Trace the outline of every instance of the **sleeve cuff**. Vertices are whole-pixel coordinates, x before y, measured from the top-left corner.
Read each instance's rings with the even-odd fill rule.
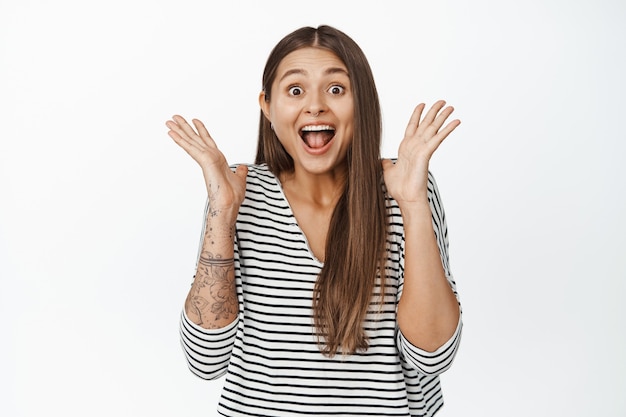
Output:
[[[459,346],[460,342],[463,324],[461,315],[455,331],[449,340],[433,352],[429,352],[418,347],[411,343],[402,333],[398,328],[398,341],[401,354],[408,363],[412,365],[425,375],[438,375],[449,369],[453,361]]]

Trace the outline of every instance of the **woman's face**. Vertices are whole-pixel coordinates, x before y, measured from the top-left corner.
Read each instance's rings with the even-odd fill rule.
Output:
[[[269,119],[278,138],[294,161],[295,173],[324,174],[345,170],[346,155],[353,139],[353,120],[354,108],[352,88],[346,66],[335,54],[325,49],[307,47],[295,51],[287,55],[278,66],[276,77],[271,87],[270,102],[265,101],[265,94],[261,92],[260,103],[265,116]]]

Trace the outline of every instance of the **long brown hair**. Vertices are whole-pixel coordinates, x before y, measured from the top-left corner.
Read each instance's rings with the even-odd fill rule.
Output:
[[[321,352],[331,357],[339,352],[346,354],[367,349],[369,342],[364,327],[364,321],[373,296],[378,274],[380,274],[381,303],[384,295],[384,270],[387,220],[384,193],[382,187],[382,169],[380,161],[380,149],[382,122],[379,100],[370,66],[360,47],[344,33],[330,26],[300,28],[283,38],[270,53],[263,75],[263,90],[267,101],[271,100],[271,87],[275,79],[278,66],[284,57],[295,50],[306,47],[319,47],[333,52],[347,67],[353,92],[354,110],[354,134],[351,146],[347,153],[348,175],[344,191],[335,208],[331,220],[325,248],[325,262],[316,282],[313,300],[313,318]],[[271,171],[277,176],[284,172],[292,172],[294,168],[293,160],[280,143],[263,112],[261,111],[257,152],[255,164],[266,163]]]

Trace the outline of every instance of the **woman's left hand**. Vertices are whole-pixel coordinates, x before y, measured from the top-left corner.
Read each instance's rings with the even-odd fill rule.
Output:
[[[434,152],[448,135],[460,124],[460,120],[456,119],[451,121],[442,128],[444,124],[454,110],[451,106],[444,107],[446,103],[443,99],[433,105],[422,120],[420,120],[425,107],[424,103],[419,104],[415,109],[406,128],[405,135],[399,147],[398,156],[396,163],[388,159],[383,160],[384,179],[388,193],[400,204],[404,203],[427,202],[427,185],[429,161]]]

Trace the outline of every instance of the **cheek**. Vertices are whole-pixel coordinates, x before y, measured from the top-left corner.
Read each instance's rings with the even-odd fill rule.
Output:
[[[347,132],[346,141],[345,139],[346,146],[351,147],[353,142],[353,130],[351,129]]]
[[[345,127],[347,136],[351,139],[353,135],[354,131],[354,120],[351,113],[345,116]]]
[[[354,109],[352,103],[350,102],[343,106],[341,110],[341,114],[340,117],[344,122],[348,126],[352,127],[354,123]]]
[[[278,102],[271,108],[271,121],[276,125],[281,125],[284,129],[294,124],[297,117],[297,112],[294,112],[293,108],[287,105],[282,104]]]

